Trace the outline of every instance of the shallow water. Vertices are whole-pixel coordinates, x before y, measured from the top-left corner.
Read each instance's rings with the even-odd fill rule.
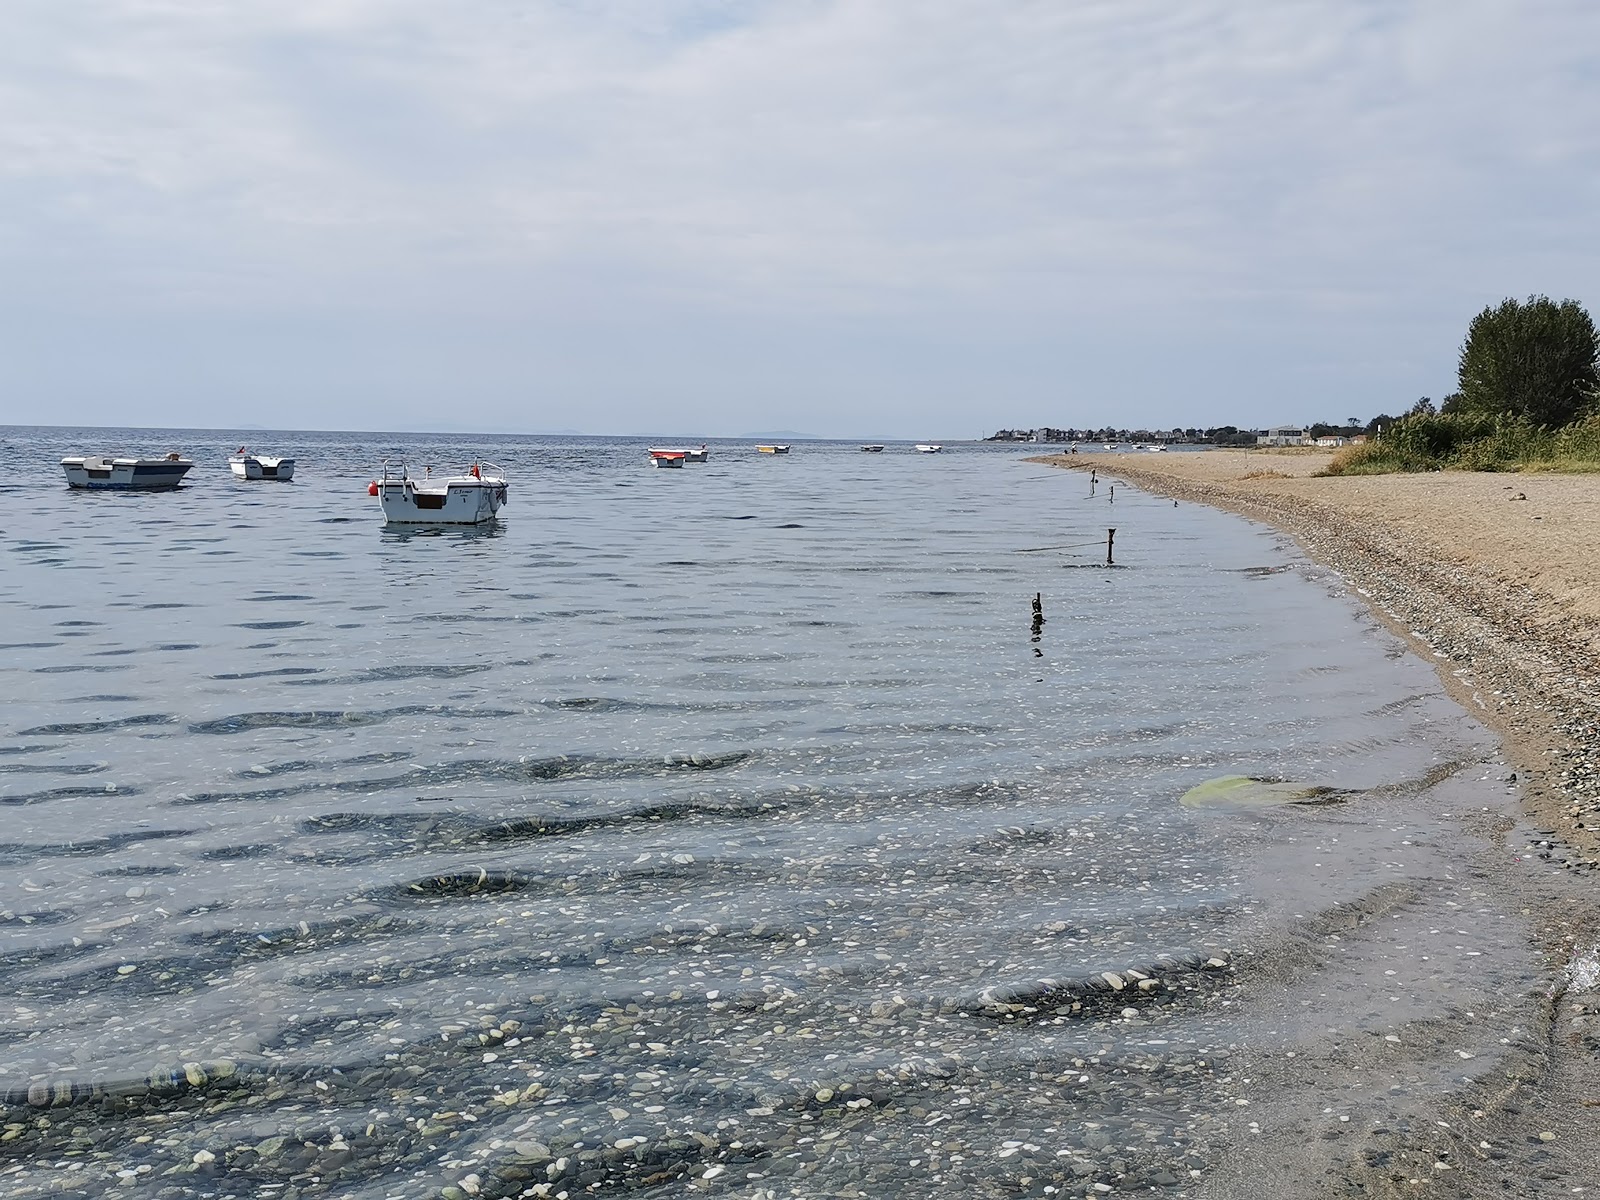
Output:
[[[1271,530],[1024,462],[1019,448],[950,447],[939,456],[803,442],[785,459],[715,442],[709,464],[660,472],[633,441],[294,434],[260,448],[297,456],[294,483],[241,483],[227,476],[228,435],[8,429],[0,439],[0,931],[0,1070],[14,1127],[6,1186],[21,1196],[160,1186],[229,1195],[602,1194],[816,1195],[1079,1194],[1149,1188],[1198,1193],[1248,1169],[1253,1122],[1309,1137],[1411,1117],[1494,1062],[1523,1030],[1502,1013],[1535,977],[1520,922],[1488,896],[1458,817],[1505,807],[1491,739],[1441,694],[1433,674]],[[447,465],[483,454],[508,468],[511,504],[487,530],[388,531],[364,486],[385,454]],[[178,493],[71,493],[54,463],[64,452],[184,449],[199,463]],[[1228,774],[1336,789],[1318,805],[1183,807],[1186,791]]]

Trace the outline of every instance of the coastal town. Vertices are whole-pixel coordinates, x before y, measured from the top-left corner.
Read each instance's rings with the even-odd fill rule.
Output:
[[[1107,427],[1095,428],[1068,428],[1002,429],[984,438],[985,442],[1055,444],[1090,444],[1189,445],[1240,448],[1254,446],[1312,446],[1334,448],[1363,443],[1375,436],[1395,418],[1380,416],[1365,424],[1352,420],[1343,426],[1324,423],[1278,425],[1262,429],[1226,425],[1208,428],[1135,429]]]

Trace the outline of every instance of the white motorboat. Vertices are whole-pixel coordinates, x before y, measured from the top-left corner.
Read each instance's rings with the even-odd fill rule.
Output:
[[[664,449],[657,449],[653,448],[647,450],[652,466],[659,468],[682,468],[685,464],[688,452],[684,450]]]
[[[1165,452],[1168,448],[1166,444],[1152,444],[1145,448],[1151,452]]]
[[[790,446],[786,444],[761,444],[756,447],[757,451],[764,454],[781,455],[787,455],[790,451]]]
[[[273,457],[248,453],[246,447],[241,446],[237,452],[229,458],[230,469],[235,477],[248,480],[267,480],[290,481],[293,475],[295,459],[287,457]]]
[[[175,453],[159,459],[117,458],[102,456],[74,456],[62,458],[61,462],[69,487],[77,489],[106,490],[168,490],[177,488],[194,463]]]
[[[707,445],[703,444],[697,449],[689,449],[685,450],[685,461],[689,463],[704,463],[708,461],[709,453]]]
[[[884,451],[884,446],[880,444],[865,444],[860,447],[861,452],[876,453],[880,453]]]
[[[499,508],[507,502],[507,484],[503,468],[491,463],[474,463],[457,475],[435,475],[432,467],[425,467],[422,477],[412,477],[405,463],[385,460],[381,478],[369,485],[369,493],[378,497],[387,523],[395,524],[478,524],[494,519]]]
[[[925,453],[937,453],[942,451],[942,445],[938,444],[924,443],[919,443],[914,447],[918,452]]]

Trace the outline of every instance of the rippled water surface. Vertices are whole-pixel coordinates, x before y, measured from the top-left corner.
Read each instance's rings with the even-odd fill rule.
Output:
[[[1313,1140],[1380,1123],[1492,1064],[1505,1028],[1442,1047],[1417,1032],[1468,1009],[1490,1013],[1525,966],[1513,927],[1462,866],[1473,854],[1445,815],[1502,805],[1488,738],[1439,693],[1438,682],[1279,535],[1222,514],[1026,463],[1018,449],[952,446],[939,456],[800,442],[786,459],[715,443],[707,465],[652,471],[638,441],[301,434],[259,448],[298,458],[293,484],[234,482],[227,435],[6,430],[0,444],[0,1073],[7,1091],[6,1187],[19,1196],[168,1187],[172,1194],[447,1195],[1001,1195],[1203,1190],[1245,1170],[1262,1120]],[[419,462],[502,461],[511,479],[503,520],[481,531],[386,530],[365,487],[379,460],[398,451]],[[65,452],[172,450],[199,464],[175,494],[72,493],[54,463]],[[1225,774],[1291,780],[1334,790],[1286,807],[1180,805],[1188,789]]]

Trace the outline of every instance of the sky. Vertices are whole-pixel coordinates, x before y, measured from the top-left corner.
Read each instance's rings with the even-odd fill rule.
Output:
[[[1458,351],[1472,315],[1508,296],[1549,295],[1600,307],[1600,6],[1588,0],[170,0],[6,0],[0,7],[0,423],[733,436],[776,428],[827,437],[976,438],[1009,426],[1186,427],[1365,419],[1454,391]]]

